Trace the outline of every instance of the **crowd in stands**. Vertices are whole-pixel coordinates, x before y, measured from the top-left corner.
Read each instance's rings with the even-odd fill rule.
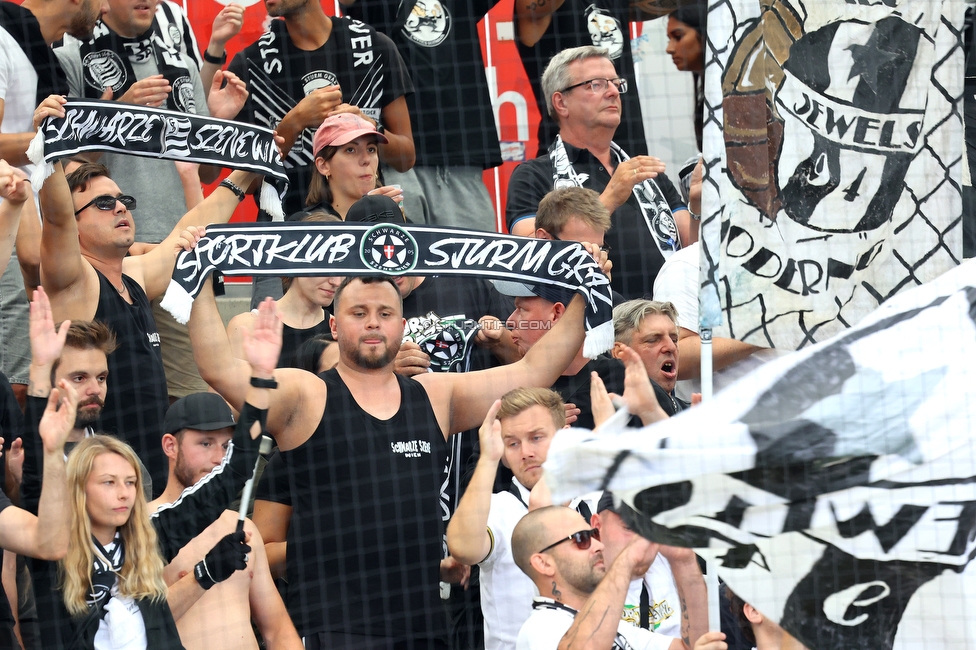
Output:
[[[597,427],[624,403],[636,428],[673,416],[698,401],[679,381],[695,379],[698,354],[696,289],[700,164],[686,197],[646,146],[627,24],[654,17],[651,4],[606,0],[514,1],[517,48],[542,110],[538,156],[518,166],[509,183],[505,221],[512,235],[580,243],[608,277],[614,300],[612,350],[596,359],[584,357],[584,299],[552,285],[457,277],[263,277],[253,283],[252,310],[223,322],[212,283],[206,282],[184,327],[159,306],[180,252],[194,249],[210,224],[225,223],[261,182],[256,174],[234,170],[207,197],[201,187],[219,178],[220,167],[111,153],[61,160],[41,188],[31,187],[28,145],[45,119],[64,117],[66,98],[99,99],[235,120],[275,129],[290,184],[283,200],[287,223],[414,223],[492,231],[496,218],[481,172],[502,163],[477,24],[498,0],[340,0],[345,16],[329,16],[314,0],[265,0],[268,31],[228,62],[225,45],[242,28],[244,7],[229,3],[218,15],[202,53],[181,6],[167,0],[28,0],[0,3],[0,429],[2,439],[0,649],[451,649],[657,648],[709,650],[780,647],[786,633],[734,594],[724,594],[723,631],[708,631],[705,581],[693,551],[655,544],[633,533],[608,492],[583,495],[571,504],[551,504],[541,470],[550,444],[564,426]],[[700,55],[701,13],[685,8],[668,37]],[[734,341],[715,340],[717,369],[757,350]],[[264,435],[274,440],[269,460],[260,451]]]

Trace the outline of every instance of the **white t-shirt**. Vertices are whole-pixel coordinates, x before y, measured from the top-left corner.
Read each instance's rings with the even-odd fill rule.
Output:
[[[517,487],[521,495],[521,501],[511,491],[492,494],[487,526],[493,544],[488,555],[479,565],[481,572],[480,577],[481,605],[484,617],[485,650],[514,650],[520,627],[532,613],[532,600],[539,594],[534,584],[514,563],[511,545],[512,532],[519,520],[526,515],[529,491],[513,477],[513,485]]]
[[[29,59],[18,44],[4,28],[0,27],[0,97],[4,102],[3,120],[0,124],[0,132],[7,134],[33,132],[33,113],[36,107],[37,75]]]
[[[575,611],[546,598],[539,597],[534,600],[532,614],[522,627],[518,635],[517,650],[556,650],[562,638],[572,625],[575,617]],[[674,639],[632,625],[622,620],[618,624],[618,632],[612,648],[616,650],[667,650]]]
[[[659,552],[645,576],[631,582],[625,602],[623,620],[640,627],[640,599],[642,588],[646,583],[649,597],[649,623],[651,631],[674,638],[681,638],[681,617],[680,599],[669,561]]]

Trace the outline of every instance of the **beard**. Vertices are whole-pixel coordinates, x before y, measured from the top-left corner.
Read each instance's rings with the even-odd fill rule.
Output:
[[[279,5],[267,11],[268,15],[273,18],[282,17],[289,17],[297,13],[301,10],[305,8],[309,1],[310,0],[284,0]]]
[[[560,566],[560,571],[565,582],[569,584],[582,593],[589,594],[593,593],[602,580],[606,573],[606,568],[597,569],[588,561],[585,565],[582,563],[565,566]]]
[[[381,354],[371,356],[360,352],[358,346],[350,352],[349,357],[352,364],[363,369],[370,370],[380,369],[389,365],[396,357],[400,348],[400,342],[393,344],[387,344],[384,350]]]
[[[93,30],[99,18],[99,11],[95,4],[94,0],[82,0],[78,13],[72,19],[66,33],[80,40],[87,40],[91,38],[93,34]]]
[[[196,483],[196,474],[187,464],[181,449],[179,449],[174,469],[174,476],[183,487],[184,489],[193,485]]]
[[[82,429],[94,425],[100,417],[104,404],[102,400],[96,397],[82,403],[78,404],[74,426],[75,429]],[[83,411],[84,406],[98,405],[96,409],[90,409]]]

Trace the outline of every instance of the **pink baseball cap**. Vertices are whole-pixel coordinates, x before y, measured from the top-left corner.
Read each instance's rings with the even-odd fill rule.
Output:
[[[339,113],[325,119],[315,133],[313,140],[313,150],[316,155],[324,146],[338,146],[346,144],[364,135],[375,135],[379,143],[385,144],[389,141],[383,134],[378,132],[372,123],[355,114],[349,113]]]

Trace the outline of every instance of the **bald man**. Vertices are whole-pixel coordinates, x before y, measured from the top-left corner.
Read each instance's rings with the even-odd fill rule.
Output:
[[[690,650],[690,625],[687,619],[682,622],[682,640],[666,636],[640,628],[621,620],[620,616],[631,580],[646,573],[658,550],[657,546],[639,536],[630,541],[609,568],[605,565],[599,530],[594,528],[575,510],[558,505],[531,511],[515,527],[512,537],[513,556],[517,565],[535,584],[542,596],[533,601],[533,613],[523,626],[518,637],[517,650],[600,650],[632,648],[636,650]],[[705,590],[700,574],[695,585],[692,580],[679,580],[678,591],[681,599],[694,590]]]

